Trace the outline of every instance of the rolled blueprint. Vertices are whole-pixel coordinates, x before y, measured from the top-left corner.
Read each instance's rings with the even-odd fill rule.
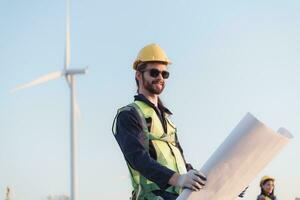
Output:
[[[208,160],[200,170],[206,175],[208,180],[205,187],[201,190],[197,192],[193,192],[188,189],[184,189],[180,196],[176,200],[232,200],[237,198],[238,196],[273,158],[277,155],[293,136],[285,128],[281,128],[276,132],[266,126],[249,113],[246,114],[246,115],[239,123],[230,134]]]

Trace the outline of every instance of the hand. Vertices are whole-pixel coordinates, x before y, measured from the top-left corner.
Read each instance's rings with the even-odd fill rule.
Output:
[[[202,189],[206,182],[206,176],[200,172],[196,170],[190,170],[185,174],[179,175],[178,179],[176,183],[176,187],[177,186],[184,188],[188,188],[195,191],[200,191],[198,190]]]

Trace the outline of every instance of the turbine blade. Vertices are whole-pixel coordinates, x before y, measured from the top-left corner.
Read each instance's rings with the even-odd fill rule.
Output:
[[[71,81],[69,75],[66,75],[65,78],[67,83],[69,87],[70,88],[71,88],[71,84],[70,86]]]
[[[64,75],[64,72],[62,71],[56,71],[58,72],[53,72],[46,75],[40,77],[32,81],[28,82],[27,83],[16,86],[15,88],[11,90],[12,93],[18,90],[31,87],[34,86],[47,82],[51,80],[54,80],[59,78]]]
[[[66,38],[65,55],[65,63],[64,68],[65,70],[69,67],[70,63],[70,55],[71,57],[70,48],[70,0],[67,0],[66,3],[67,3],[66,6]]]

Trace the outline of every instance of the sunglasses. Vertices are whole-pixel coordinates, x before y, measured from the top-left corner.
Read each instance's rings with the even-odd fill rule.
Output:
[[[150,76],[154,78],[157,78],[159,75],[160,74],[162,75],[163,79],[168,79],[170,74],[168,71],[160,71],[157,69],[151,69],[142,71],[143,72],[149,71]]]

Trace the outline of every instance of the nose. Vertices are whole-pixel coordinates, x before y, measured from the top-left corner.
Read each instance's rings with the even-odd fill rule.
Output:
[[[162,73],[158,73],[160,74],[156,77],[160,80],[164,80],[163,75],[162,77]]]

